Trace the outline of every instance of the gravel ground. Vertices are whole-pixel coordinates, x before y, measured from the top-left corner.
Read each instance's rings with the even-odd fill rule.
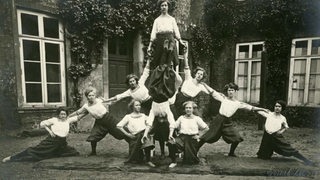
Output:
[[[251,176],[234,176],[208,175],[175,174],[171,173],[141,173],[118,171],[110,172],[92,171],[40,169],[32,168],[36,164],[33,162],[23,162],[21,163],[0,163],[0,179],[200,179],[210,179],[214,178],[229,179],[292,179],[293,177],[273,177]],[[314,129],[300,128],[289,128],[285,134],[286,138],[292,143],[292,146],[296,148],[307,157],[318,163],[320,162],[320,132]],[[240,144],[236,151],[237,155],[240,157],[254,157],[259,147],[263,132],[264,131],[258,131],[256,125],[242,124],[238,124],[238,128],[243,136],[245,141]],[[19,137],[13,136],[14,132],[11,132],[11,136],[5,135],[0,136],[0,159],[20,151],[27,147],[38,144],[45,136],[23,138]],[[98,143],[97,150],[98,156],[107,156],[123,158],[127,158],[128,148],[126,141],[119,141],[109,136],[108,136]],[[69,144],[77,149],[81,155],[85,157],[90,151],[90,144],[85,141],[85,140],[89,133],[71,133],[68,139]],[[201,158],[211,154],[220,153],[227,154],[230,146],[221,140],[220,139],[217,143],[204,145],[199,154]],[[302,177],[294,177],[296,179],[310,179],[310,177],[306,178]],[[160,154],[158,146],[157,147],[155,153]],[[311,177],[311,178],[320,179],[320,177]],[[62,161],[60,157],[57,161]],[[168,154],[167,148],[165,153]],[[86,162],[86,158],[82,159]]]

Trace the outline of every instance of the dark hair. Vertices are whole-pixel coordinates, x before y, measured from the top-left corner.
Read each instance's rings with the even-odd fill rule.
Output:
[[[205,79],[207,75],[205,69],[201,67],[196,67],[196,69],[194,71],[194,77],[195,75],[198,71],[203,71],[203,78],[201,80]]]
[[[90,86],[89,87],[85,89],[84,93],[86,97],[88,97],[89,93],[94,92],[96,93],[96,89],[94,87]]]
[[[65,111],[68,116],[68,109],[65,107],[59,107],[56,111],[56,112],[58,115],[62,112],[60,111]]]
[[[141,101],[133,99],[134,100],[130,100],[132,101],[128,104],[128,108],[132,113],[134,105],[135,102],[139,102],[141,105]]]
[[[137,78],[139,77],[134,74],[130,74],[126,76],[126,84],[129,85],[129,83],[130,79],[134,78],[136,81],[137,84],[139,79],[140,78]]]
[[[158,0],[157,5],[158,8],[160,8],[161,4],[165,2],[167,2],[168,6],[168,10],[169,9],[171,4],[169,0]]]
[[[236,90],[235,91],[239,90],[239,89],[238,85],[233,82],[231,82],[227,84],[224,86],[224,92],[227,92],[229,88]]]
[[[282,100],[277,100],[274,105],[278,103],[279,104],[281,105],[283,111],[284,109],[285,111],[286,106],[286,102]]]

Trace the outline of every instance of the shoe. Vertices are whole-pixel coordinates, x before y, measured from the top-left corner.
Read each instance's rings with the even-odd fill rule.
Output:
[[[91,153],[87,155],[89,156],[96,156],[97,155],[96,152],[91,152]]]
[[[228,156],[231,157],[238,157],[234,154],[230,154],[229,152]]]
[[[157,166],[150,161],[146,163],[148,164],[147,165],[153,168]]]
[[[163,153],[160,157],[161,160],[165,159],[166,157]]]
[[[3,163],[8,162],[11,160],[11,156],[9,156],[7,157],[2,160]]]
[[[169,166],[169,168],[173,168],[177,166],[177,163],[171,163]]]

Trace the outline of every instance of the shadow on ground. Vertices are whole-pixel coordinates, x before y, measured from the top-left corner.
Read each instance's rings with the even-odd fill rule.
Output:
[[[262,160],[252,157],[228,157],[219,153],[214,153],[216,154],[206,156],[206,158],[202,159],[200,165],[183,165],[179,162],[177,167],[173,168],[167,168],[170,162],[169,158],[161,160],[156,157],[155,156],[154,161],[157,166],[156,168],[152,168],[144,164],[129,164],[123,163],[126,159],[115,157],[97,156],[83,157],[85,156],[63,158],[63,162],[56,159],[51,159],[42,161],[35,164],[33,168],[40,169],[74,170],[87,170],[108,172],[112,171],[135,172],[158,173],[196,174],[232,175],[249,176],[303,176],[307,177],[312,176],[319,175],[320,169],[317,167],[306,166],[300,162],[294,159],[277,157],[270,160]],[[83,158],[86,158],[85,162]]]

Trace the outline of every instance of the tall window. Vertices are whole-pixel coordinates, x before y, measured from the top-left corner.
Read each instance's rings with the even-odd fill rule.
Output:
[[[24,106],[44,106],[65,105],[65,81],[64,52],[64,41],[62,32],[63,32],[62,26],[58,19],[41,14],[26,11],[18,10],[18,26],[19,30],[20,52],[22,75],[23,102]]]
[[[316,106],[320,105],[320,37],[315,38],[308,38],[294,39],[291,53],[290,68],[289,91],[288,96],[288,100],[289,104],[294,105],[305,105]]]
[[[240,43],[236,45],[236,50],[235,73],[235,81],[239,87],[238,95],[238,99],[245,102],[255,103],[259,103],[260,93],[260,89],[261,67],[261,56],[263,49],[263,42],[255,42],[251,43]]]

